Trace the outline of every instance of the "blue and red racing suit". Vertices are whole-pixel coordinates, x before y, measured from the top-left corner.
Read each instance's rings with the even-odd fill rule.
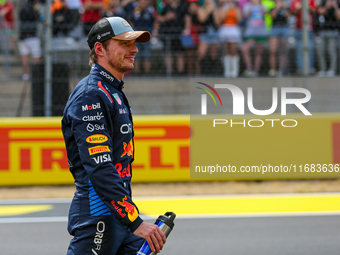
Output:
[[[71,241],[67,254],[134,254],[144,240],[132,234],[143,221],[139,216],[139,212],[131,197],[131,190],[130,185],[132,170],[131,164],[134,158],[134,132],[130,105],[123,91],[124,82],[118,80],[98,64],[93,64],[90,74],[79,82],[72,93],[65,108],[62,123],[62,129],[66,147],[70,170],[75,180],[76,190],[70,209],[69,215],[68,232],[75,237]]]

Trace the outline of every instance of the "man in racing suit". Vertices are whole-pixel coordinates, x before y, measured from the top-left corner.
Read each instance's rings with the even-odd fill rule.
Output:
[[[90,63],[92,67],[89,75],[80,81],[72,93],[65,108],[62,123],[62,129],[66,146],[70,170],[75,180],[76,190],[70,209],[68,228],[69,233],[74,236],[69,245],[67,255],[80,255],[95,254],[115,255],[135,254],[145,238],[148,242],[153,251],[160,252],[166,239],[164,234],[156,225],[145,222],[139,217],[139,212],[131,197],[131,187],[132,163],[134,156],[134,132],[130,105],[123,91],[124,85],[123,78],[125,72],[132,69],[135,55],[138,51],[135,42],[146,42],[150,40],[150,33],[143,31],[134,31],[124,19],[117,17],[103,18],[95,24],[88,35],[88,44],[90,48]]]

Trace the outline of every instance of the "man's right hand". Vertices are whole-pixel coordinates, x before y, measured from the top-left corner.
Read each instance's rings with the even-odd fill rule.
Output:
[[[144,221],[133,233],[133,234],[142,238],[145,239],[148,243],[150,247],[153,252],[157,251],[157,253],[159,253],[161,249],[162,251],[163,246],[166,241],[166,239],[165,235],[160,229],[157,225],[149,223]]]

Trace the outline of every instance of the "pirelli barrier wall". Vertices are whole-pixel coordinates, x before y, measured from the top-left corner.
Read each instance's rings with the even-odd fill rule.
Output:
[[[59,184],[73,184],[73,179],[68,170],[67,158],[60,126],[61,117],[43,118],[38,117],[34,118],[0,118],[0,146],[1,150],[0,159],[0,186],[17,185],[36,185]],[[205,178],[190,179],[190,135],[196,131],[190,129],[190,115],[168,116],[135,116],[135,144],[136,148],[135,161],[133,165],[133,182],[168,182],[214,180]],[[292,132],[288,134],[291,141],[300,141],[306,143],[283,148],[282,154],[288,153],[285,162],[275,162],[279,165],[283,163],[288,164],[296,161],[309,163],[340,164],[340,114],[334,115],[314,115],[308,119],[308,125],[316,127],[299,132]],[[277,137],[277,141],[271,141],[269,145],[261,143],[269,130],[264,128],[262,136],[258,132],[253,142],[261,144],[261,149],[245,150],[245,154],[252,153],[251,157],[254,158],[267,152],[276,150],[281,147],[280,142],[286,137]],[[229,146],[236,145],[240,148],[242,141],[242,129],[239,129],[239,136],[235,130],[229,140]],[[246,164],[247,155],[232,155],[232,150],[228,149],[229,156],[237,159],[240,166]],[[209,151],[214,150],[214,143],[219,141],[212,141]],[[336,174],[331,177],[336,178],[340,174]],[[306,138],[301,140],[302,136]]]
[[[0,118],[0,146],[1,150],[0,161],[0,185],[4,186],[6,185],[73,184],[73,179],[68,169],[68,164],[66,152],[61,129],[61,117],[55,117],[47,118],[39,117],[31,118]],[[190,176],[189,160],[190,148],[190,129],[189,116],[134,116],[135,134],[135,160],[133,164],[133,182],[189,181]],[[123,175],[124,169],[120,169]]]

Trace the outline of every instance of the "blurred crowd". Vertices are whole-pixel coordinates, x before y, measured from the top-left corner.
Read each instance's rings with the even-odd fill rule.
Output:
[[[104,17],[119,16],[124,18],[137,30],[146,30],[152,34],[152,40],[148,43],[138,45],[139,51],[136,61],[134,73],[149,73],[156,67],[152,65],[153,49],[160,49],[164,55],[164,63],[167,74],[187,74],[191,76],[201,76],[203,67],[209,66],[213,72],[214,66],[219,62],[224,77],[257,77],[265,61],[268,67],[265,74],[273,77],[287,74],[288,66],[294,62],[296,74],[301,74],[303,65],[302,20],[302,0],[137,0],[53,0],[49,10],[53,16],[53,36],[75,36],[76,29],[84,38],[98,20]],[[310,74],[322,77],[331,77],[337,75],[339,40],[340,18],[340,0],[308,0],[309,68]],[[22,6],[15,16],[13,1],[7,0],[0,0],[0,27],[7,35],[14,35],[17,28],[18,34],[18,48],[22,58],[23,70],[23,79],[29,79],[29,55],[35,62],[39,62],[42,54],[40,38],[37,34],[39,24],[46,22],[45,0],[29,0],[21,1]],[[8,36],[9,51],[13,51],[15,46],[12,36]],[[294,48],[294,59],[288,61],[290,47]],[[242,74],[240,71],[241,61],[243,65]],[[201,62],[210,61],[208,66]]]

